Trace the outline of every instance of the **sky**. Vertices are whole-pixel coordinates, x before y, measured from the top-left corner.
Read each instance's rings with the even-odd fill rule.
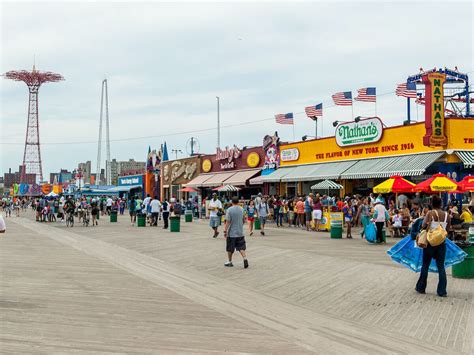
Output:
[[[170,156],[174,157],[173,149],[182,151],[177,157],[187,156],[186,142],[192,137],[198,138],[201,153],[214,153],[217,143],[217,121],[216,96],[220,96],[221,145],[253,146],[262,144],[263,136],[277,131],[283,141],[301,140],[302,135],[315,135],[315,123],[305,116],[303,107],[323,102],[325,111],[318,124],[318,136],[334,135],[333,120],[347,121],[356,116],[372,116],[376,113],[388,126],[402,124],[406,117],[406,99],[395,96],[395,87],[410,75],[418,73],[419,68],[458,67],[461,72],[473,72],[473,2],[388,2],[384,1],[362,2],[166,2],[16,2],[1,2],[1,74],[11,70],[31,69],[34,62],[38,70],[58,72],[66,81],[43,84],[39,94],[39,109],[41,149],[44,177],[63,168],[73,170],[79,162],[91,160],[95,172],[97,153],[102,79],[108,81],[111,157],[120,160],[145,160],[148,147],[157,148],[166,140]],[[0,108],[0,173],[18,169],[23,156],[27,116],[28,91],[25,84],[2,78]],[[377,88],[377,107],[371,103],[355,103],[353,108],[332,105],[331,94],[342,91],[353,91],[368,86]],[[295,126],[277,125],[273,118],[275,114],[294,112]],[[412,119],[423,120],[424,109],[412,104]]]

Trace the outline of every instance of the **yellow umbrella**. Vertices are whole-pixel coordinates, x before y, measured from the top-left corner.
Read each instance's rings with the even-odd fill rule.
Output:
[[[458,190],[458,184],[453,180],[449,178],[443,174],[435,174],[429,179],[418,184],[414,187],[414,191],[424,192],[428,193],[455,192]]]
[[[395,193],[412,192],[414,187],[417,185],[405,179],[401,176],[397,175],[393,175],[388,179],[373,188],[373,193]]]

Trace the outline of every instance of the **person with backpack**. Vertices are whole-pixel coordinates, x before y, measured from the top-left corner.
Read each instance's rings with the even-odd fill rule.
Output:
[[[168,225],[170,210],[170,205],[166,198],[165,198],[161,205],[162,215],[164,225],[163,229],[168,229]]]
[[[256,207],[257,215],[260,221],[261,229],[260,233],[263,237],[265,234],[265,227],[266,219],[269,213],[269,208],[268,203],[266,197],[262,197],[261,201]]]
[[[432,198],[432,210],[428,212],[424,220],[422,228],[428,231],[428,242],[426,248],[423,248],[423,262],[419,279],[416,285],[416,291],[421,294],[425,294],[425,290],[427,285],[428,270],[432,259],[435,259],[438,270],[439,279],[437,289],[438,296],[443,297],[447,297],[447,280],[445,268],[446,248],[446,244],[445,239],[451,223],[451,219],[448,213],[442,210],[442,202],[440,197],[435,194]]]

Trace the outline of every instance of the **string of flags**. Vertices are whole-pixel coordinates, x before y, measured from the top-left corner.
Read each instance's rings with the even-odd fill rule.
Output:
[[[336,106],[353,106],[353,101],[376,103],[377,96],[375,87],[365,87],[357,90],[357,96],[353,98],[351,91],[340,92],[336,93],[331,96],[333,101]],[[406,82],[397,85],[395,92],[397,96],[408,98],[417,98],[416,85],[415,83],[406,83]],[[315,120],[323,116],[323,103],[318,104],[305,107],[305,112],[308,118]],[[294,120],[293,113],[279,114],[275,115],[275,121],[279,124],[283,124],[294,125]]]

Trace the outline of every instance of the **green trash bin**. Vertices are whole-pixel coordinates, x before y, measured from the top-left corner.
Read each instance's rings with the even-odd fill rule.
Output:
[[[254,222],[254,229],[257,230],[261,230],[261,225],[259,217],[255,217]]]
[[[340,239],[342,238],[343,226],[342,221],[340,220],[331,220],[330,223],[330,238],[333,239]]]
[[[142,213],[138,213],[137,216],[136,221],[137,219],[137,227],[145,227],[146,225],[146,215]]]
[[[464,244],[467,246],[458,245],[468,254],[465,258],[463,262],[456,264],[452,266],[452,276],[456,278],[470,279],[474,279],[474,243],[468,243]]]
[[[180,216],[171,216],[170,219],[170,232],[180,232]]]
[[[113,223],[117,222],[117,211],[112,211],[110,214],[110,222]]]
[[[186,210],[185,213],[185,222],[192,222],[193,220],[192,210]]]

